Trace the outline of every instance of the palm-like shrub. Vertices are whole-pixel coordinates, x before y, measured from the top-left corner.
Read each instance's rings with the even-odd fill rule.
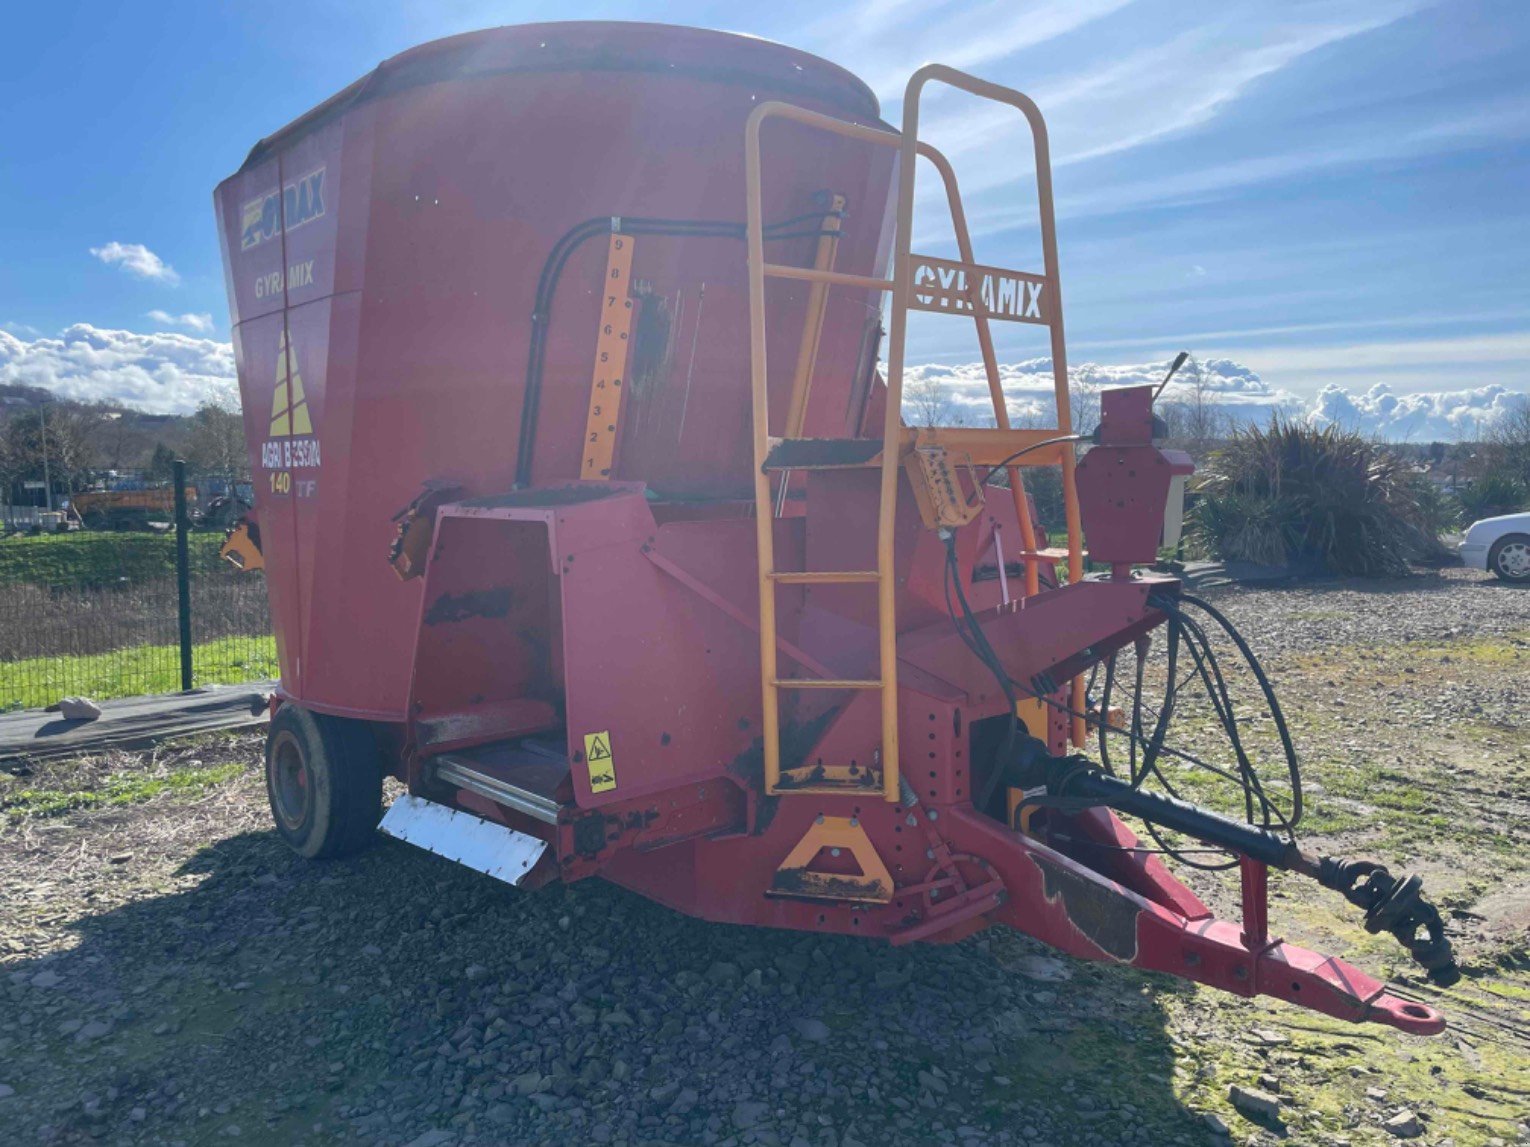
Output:
[[[1297,562],[1317,565],[1336,574],[1383,577],[1407,572],[1409,560],[1438,553],[1441,506],[1432,491],[1421,490],[1422,476],[1388,450],[1359,435],[1333,426],[1318,428],[1276,416],[1268,425],[1239,429],[1210,459],[1189,524],[1193,541],[1218,558],[1278,565]]]
[[[1530,502],[1530,494],[1524,485],[1507,472],[1495,471],[1487,473],[1457,494],[1465,517],[1472,521],[1487,517],[1516,512]]]

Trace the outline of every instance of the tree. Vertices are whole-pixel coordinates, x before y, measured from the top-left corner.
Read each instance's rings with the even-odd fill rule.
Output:
[[[0,452],[4,457],[4,467],[12,482],[49,480],[55,492],[70,493],[89,484],[94,461],[93,439],[98,417],[93,410],[70,403],[47,402],[22,411],[9,419],[0,433]]]
[[[946,427],[961,426],[965,424],[965,416],[958,405],[951,397],[947,379],[938,376],[924,375],[904,388],[903,405],[905,416],[911,418],[916,427]]]
[[[199,474],[222,477],[230,482],[247,481],[249,477],[249,463],[241,414],[227,410],[213,403],[205,403],[192,415],[186,453],[193,470]]]
[[[1490,423],[1484,438],[1484,451],[1489,470],[1502,472],[1512,480],[1524,485],[1530,485],[1530,398],[1523,398],[1501,414]]]
[[[1011,427],[1017,429],[1030,429],[1055,430],[1057,423],[1055,400],[1048,398],[1044,399],[1012,398],[1007,403]]]
[[[1072,434],[1090,434],[1098,426],[1100,419],[1100,388],[1084,369],[1070,370],[1068,375]]]
[[[154,481],[170,481],[173,476],[173,465],[177,456],[175,452],[162,442],[157,442],[148,467],[148,476]]]
[[[1219,396],[1211,374],[1197,358],[1190,356],[1172,386],[1173,399],[1159,404],[1158,411],[1170,428],[1169,438],[1184,444],[1192,455],[1202,458],[1213,445],[1227,437],[1231,428],[1231,418],[1217,401]]]
[[[128,420],[120,409],[102,408],[96,437],[97,443],[97,461],[100,468],[108,470],[121,470],[127,466],[126,452],[129,447]]]
[[[11,447],[10,423],[0,420],[0,502],[9,505],[13,500],[13,486],[20,478],[18,461]]]

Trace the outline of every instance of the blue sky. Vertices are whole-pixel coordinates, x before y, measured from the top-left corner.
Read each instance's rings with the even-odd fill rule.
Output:
[[[903,81],[919,63],[935,58],[1028,92],[1039,102],[1052,130],[1064,293],[1072,361],[1124,366],[1160,361],[1181,347],[1255,371],[1270,392],[1315,403],[1326,386],[1361,404],[1376,383],[1414,404],[1485,386],[1530,391],[1530,13],[1518,0],[1185,3],[1180,0],[1036,0],[981,4],[875,0],[854,4],[552,3],[113,3],[55,2],[12,7],[0,59],[0,265],[0,377],[64,379],[78,394],[118,386],[126,397],[152,405],[158,379],[217,377],[219,351],[190,344],[228,341],[228,320],[210,197],[213,186],[237,167],[251,144],[402,49],[434,37],[496,24],[563,18],[653,19],[751,32],[819,53],[854,70],[873,86],[894,123]],[[957,97],[929,103],[926,136],[952,156],[963,182],[981,261],[1025,268],[1038,265],[1026,137],[1015,121]],[[79,327],[136,333],[135,354],[165,353],[167,366],[140,363],[142,378],[82,380],[35,348]],[[965,324],[925,322],[911,336],[916,359],[957,368],[977,357]],[[938,212],[925,212],[917,244],[938,251],[943,242]],[[1001,347],[1012,362],[1045,352],[1038,343]]]

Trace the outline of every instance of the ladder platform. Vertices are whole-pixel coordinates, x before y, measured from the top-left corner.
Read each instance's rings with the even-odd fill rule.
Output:
[[[819,765],[800,766],[781,770],[776,794],[804,794],[835,795],[879,793],[883,785],[882,770],[853,765]]]
[[[864,467],[882,454],[883,442],[879,439],[843,438],[794,438],[774,440],[762,466],[764,472],[787,470],[815,470]]]

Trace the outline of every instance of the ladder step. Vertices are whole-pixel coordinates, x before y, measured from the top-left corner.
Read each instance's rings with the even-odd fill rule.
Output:
[[[799,267],[790,265],[766,263],[763,268],[765,276],[866,288],[883,291],[892,291],[897,286],[893,280],[836,272],[825,269]]]
[[[774,581],[787,584],[878,583],[881,575],[875,570],[856,570],[854,571],[776,571],[767,575]]]
[[[1069,549],[1053,547],[1034,551],[1021,550],[1013,556],[1016,560],[1025,561],[1059,561],[1066,560],[1069,556]]]
[[[882,455],[883,442],[879,439],[803,439],[775,439],[763,465],[764,471],[856,468],[866,466]]]
[[[780,688],[860,690],[881,689],[883,683],[879,680],[849,679],[786,678],[773,680],[773,686]]]

